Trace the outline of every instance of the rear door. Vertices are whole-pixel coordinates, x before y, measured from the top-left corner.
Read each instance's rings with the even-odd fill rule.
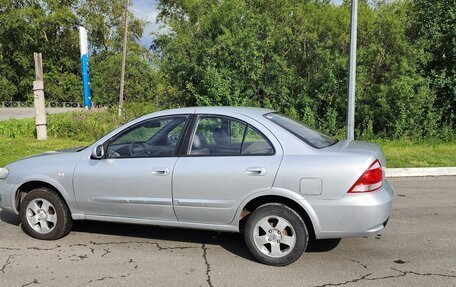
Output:
[[[199,115],[188,140],[189,144],[185,154],[178,159],[174,169],[173,182],[173,200],[175,213],[179,221],[204,223],[227,224],[233,220],[238,206],[247,194],[271,188],[282,158],[282,150],[280,145],[272,134],[264,127],[248,118],[236,118],[217,115]]]

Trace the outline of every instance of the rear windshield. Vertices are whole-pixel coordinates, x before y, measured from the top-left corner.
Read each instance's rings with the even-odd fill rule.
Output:
[[[312,129],[304,125],[289,118],[284,116],[277,113],[267,113],[265,117],[283,128],[293,134],[306,143],[313,147],[318,149],[327,147],[336,143],[338,141],[330,137]]]

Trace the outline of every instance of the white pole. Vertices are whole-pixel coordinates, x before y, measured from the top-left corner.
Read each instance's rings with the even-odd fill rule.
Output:
[[[81,62],[81,66],[83,86],[84,102],[84,106],[86,109],[90,109],[92,105],[91,100],[90,80],[89,71],[88,48],[88,42],[87,31],[84,27],[80,26],[79,28],[80,46]]]
[[[346,138],[349,140],[354,140],[354,132],[355,124],[354,126],[355,118],[355,97],[356,75],[356,59],[357,37],[357,28],[358,0],[351,0],[351,27],[350,48],[349,71],[349,79],[348,98],[347,119]]]

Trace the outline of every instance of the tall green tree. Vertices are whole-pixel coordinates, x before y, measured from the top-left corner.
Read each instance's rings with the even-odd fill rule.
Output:
[[[420,72],[430,80],[431,84],[431,88],[435,95],[436,99],[436,108],[441,112],[442,124],[451,124],[456,128],[456,2],[453,0],[439,0],[433,1],[415,0],[411,2],[410,16],[412,20],[409,30],[411,40],[422,47],[427,54],[421,60],[421,67]]]
[[[82,24],[88,29],[91,54],[91,85],[93,93],[93,101],[98,104],[105,105],[115,105],[118,100],[121,56],[124,28],[125,0],[106,1],[102,0],[81,0],[78,5],[77,12],[81,19]],[[136,17],[129,8],[129,29],[128,33],[125,87],[125,101],[147,102],[154,98],[154,88],[156,84],[156,68],[153,64],[153,57],[148,49],[139,45],[138,41],[142,35],[146,22]]]
[[[152,59],[146,59],[142,56],[131,52],[127,54],[126,65],[126,76],[124,98],[125,102],[142,103],[153,103],[157,101],[157,95],[155,92],[159,86],[158,79],[159,79],[158,72],[152,65]],[[121,53],[102,53],[93,58],[92,71],[91,75],[92,81],[92,88],[94,96],[94,101],[98,104],[106,106],[115,106],[118,102],[120,84],[121,58]]]
[[[145,22],[130,14],[126,84],[126,101],[157,101],[163,106],[204,105],[243,105],[269,107],[288,114],[332,134],[341,134],[345,124],[349,44],[350,1],[346,0],[339,7],[328,0],[222,0],[160,0],[159,5],[159,21],[165,28],[155,34],[150,52],[137,43],[143,33]],[[361,0],[359,6],[356,124],[357,135],[364,137],[384,136],[389,137],[431,137],[454,133],[456,120],[455,4],[450,0],[427,1],[421,0],[373,1]],[[80,101],[81,95],[78,26],[83,25],[88,29],[90,42],[93,101],[105,105],[117,104],[120,61],[123,34],[124,0],[0,0],[0,100],[31,100],[34,73],[33,52],[43,52],[46,96],[49,101]]]
[[[83,25],[90,31],[89,35],[89,39],[92,49],[95,54],[102,52],[117,52],[121,51],[124,31],[124,26],[125,0],[114,0],[110,1],[98,0],[79,0],[77,7],[77,13],[80,18]],[[146,22],[138,18],[132,13],[130,8],[129,17],[129,48],[136,51],[140,47],[136,42],[142,37],[144,26]]]
[[[68,100],[74,100],[79,98],[79,81],[77,76],[78,70],[77,62],[79,58],[78,53],[78,37],[77,28],[78,20],[73,10],[76,1],[68,0],[49,0],[43,1],[31,0],[25,1],[11,0],[1,0],[0,5],[2,12],[0,16],[0,55],[1,61],[0,68],[1,82],[6,83],[7,89],[0,94],[2,100],[31,100],[32,82],[34,78],[34,71],[33,52],[43,52],[47,96],[51,99],[57,99],[59,95],[65,95],[64,98]]]
[[[430,135],[436,132],[436,113],[434,107],[434,97],[429,88],[429,81],[421,75],[419,63],[424,56],[424,52],[421,47],[413,44],[407,36],[407,28],[410,22],[408,14],[410,7],[408,2],[397,1],[390,3],[378,2],[377,6],[372,7],[366,4],[360,5],[359,30],[358,40],[359,46],[357,92],[357,113],[359,130],[365,133],[382,134],[393,137],[408,137]]]
[[[32,83],[34,79],[34,69],[33,52],[41,52],[43,56],[46,100],[64,102],[62,101],[78,102],[82,100],[78,25],[82,24],[88,28],[91,57],[93,100],[101,104],[114,104],[118,94],[119,68],[124,26],[123,18],[124,12],[124,0],[105,1],[93,0],[87,1],[74,0],[0,0],[0,100],[32,101]],[[143,101],[150,99],[151,85],[154,81],[154,69],[151,53],[137,43],[143,32],[145,22],[130,14],[128,46],[128,69],[126,79],[127,99]]]
[[[340,7],[325,1],[283,0],[274,1],[252,0],[234,0],[226,1],[162,0],[160,4],[160,20],[170,27],[170,32],[157,35],[153,48],[162,58],[161,68],[167,77],[174,101],[182,105],[255,105],[273,108],[291,115],[332,134],[340,133],[345,123],[348,66],[350,9],[347,1]],[[429,93],[427,80],[419,72],[417,63],[424,54],[407,39],[408,2],[387,3],[378,1],[373,5],[364,0],[359,2],[359,25],[356,122],[358,135],[371,136],[378,133],[392,137],[428,135],[431,130],[435,130],[434,101]]]

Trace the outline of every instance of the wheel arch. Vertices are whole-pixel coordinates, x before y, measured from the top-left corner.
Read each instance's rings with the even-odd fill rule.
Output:
[[[34,189],[42,187],[51,189],[56,192],[56,194],[60,196],[67,206],[70,208],[67,200],[69,195],[64,191],[62,187],[54,183],[50,183],[47,181],[40,179],[32,179],[27,181],[26,181],[21,184],[16,191],[15,198],[14,207],[16,212],[19,212],[21,203],[26,194]]]
[[[314,238],[318,237],[319,229],[319,225],[318,220],[314,211],[311,207],[309,203],[304,199],[300,199],[294,198],[298,196],[294,193],[290,196],[282,194],[276,194],[262,194],[246,199],[241,205],[238,210],[236,220],[238,220],[239,228],[240,232],[243,232],[243,227],[245,220],[249,215],[252,212],[259,207],[265,204],[272,203],[278,203],[283,204],[289,207],[298,213],[305,223],[308,229],[310,238]]]

